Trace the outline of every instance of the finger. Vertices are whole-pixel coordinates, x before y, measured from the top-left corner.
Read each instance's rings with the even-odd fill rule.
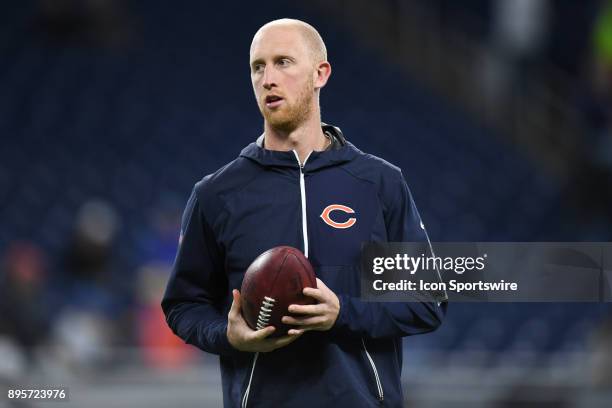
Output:
[[[304,288],[302,293],[306,296],[309,296],[322,303],[324,303],[326,299],[325,294],[321,289],[308,288]]]
[[[288,335],[290,336],[294,336],[303,334],[305,330],[303,329],[292,329],[288,330]]]
[[[318,278],[316,278],[317,288],[322,289],[329,289],[325,283],[321,280]]]
[[[325,313],[326,304],[304,305],[297,305],[293,304],[288,307],[288,312],[296,314],[315,315],[319,315]]]
[[[228,316],[231,317],[237,317],[241,312],[241,308],[240,293],[237,289],[233,289],[232,292],[233,299],[231,307]]]
[[[326,319],[320,316],[304,318],[297,318],[289,316],[285,316],[281,321],[285,324],[295,326],[300,326],[300,328],[307,326],[315,326],[320,324]]]

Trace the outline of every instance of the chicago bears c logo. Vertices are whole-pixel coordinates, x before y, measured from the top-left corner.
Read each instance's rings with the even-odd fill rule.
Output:
[[[356,218],[350,217],[347,221],[341,222],[337,222],[332,219],[329,215],[334,211],[342,211],[346,213],[353,214],[356,212],[350,207],[338,204],[333,204],[326,207],[320,215],[320,216],[326,224],[334,228],[340,229],[344,229],[349,228],[356,223]]]

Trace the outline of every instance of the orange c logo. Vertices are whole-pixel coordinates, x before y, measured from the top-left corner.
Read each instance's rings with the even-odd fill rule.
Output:
[[[352,227],[356,222],[356,218],[352,217],[347,220],[347,221],[339,223],[331,219],[330,214],[334,211],[342,211],[346,213],[353,214],[356,212],[352,209],[350,207],[338,204],[333,204],[326,207],[320,215],[320,216],[326,224],[334,228],[341,229],[346,229]]]

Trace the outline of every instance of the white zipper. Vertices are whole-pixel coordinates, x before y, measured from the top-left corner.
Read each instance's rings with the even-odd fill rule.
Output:
[[[426,229],[422,220],[420,222],[420,226],[424,233],[430,250],[433,258],[436,258],[433,247],[432,245]],[[435,268],[437,274],[438,282],[443,282],[441,275],[436,263],[434,263]],[[448,295],[445,288],[444,290],[443,288],[444,294],[444,299],[442,300],[448,300]],[[436,302],[438,307],[440,307],[441,303],[439,300],[438,302]]]
[[[301,163],[297,152],[294,149],[293,152],[299,165],[300,171],[300,191],[301,197],[302,219],[303,238],[304,256],[308,258],[308,243],[307,220],[306,203],[305,182],[303,169],[312,151],[307,155],[305,159],[303,164]]]
[[[362,344],[365,352],[370,364],[374,374],[377,388],[378,392],[378,399],[383,402],[384,397],[383,390],[379,376],[374,362],[366,347],[365,342],[363,338],[361,338]]]
[[[293,150],[300,169],[300,193],[301,197],[302,219],[303,238],[304,254],[307,259],[308,255],[308,235],[307,230],[306,207],[305,183],[303,169],[312,151],[308,155],[305,159],[303,165],[300,161],[297,152]],[[250,389],[257,360],[259,353],[257,352],[254,357],[249,380],[242,399],[241,408],[246,408],[247,406]]]

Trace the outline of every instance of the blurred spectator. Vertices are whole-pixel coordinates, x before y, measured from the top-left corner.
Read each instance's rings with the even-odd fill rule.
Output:
[[[119,222],[118,216],[114,208],[104,201],[92,200],[87,202],[81,207],[77,216],[74,234],[65,256],[66,268],[71,277],[78,281],[88,281],[99,283],[109,279],[109,270],[111,266],[113,245]]]
[[[2,270],[0,274],[0,337],[5,336],[11,339],[13,343],[19,346],[30,363],[34,363],[35,351],[36,347],[45,343],[48,339],[53,309],[50,305],[50,294],[47,287],[47,259],[42,250],[33,243],[25,241],[12,243],[4,255]]]
[[[549,23],[550,7],[549,0],[495,0],[493,4],[493,10],[491,23],[492,35],[490,50],[491,55],[484,67],[484,89],[490,101],[496,104],[501,104],[508,99],[513,88],[526,72],[537,60],[545,43],[549,29]]]
[[[115,240],[119,225],[119,218],[114,208],[104,201],[92,200],[87,202],[80,208],[76,220],[74,235],[64,255],[63,264],[65,273],[63,286],[65,303],[55,326],[55,342],[59,349],[60,357],[67,363],[79,368],[106,363],[111,356],[107,352],[111,346],[131,341],[132,334],[129,328],[127,309],[131,295],[120,290],[125,286],[117,281],[131,279],[119,271],[120,260],[115,251]]]
[[[494,2],[493,33],[496,48],[501,50],[513,60],[518,60],[532,57],[540,52],[545,42],[549,27],[548,20],[550,12],[549,0],[516,0],[510,1],[498,0]]]

